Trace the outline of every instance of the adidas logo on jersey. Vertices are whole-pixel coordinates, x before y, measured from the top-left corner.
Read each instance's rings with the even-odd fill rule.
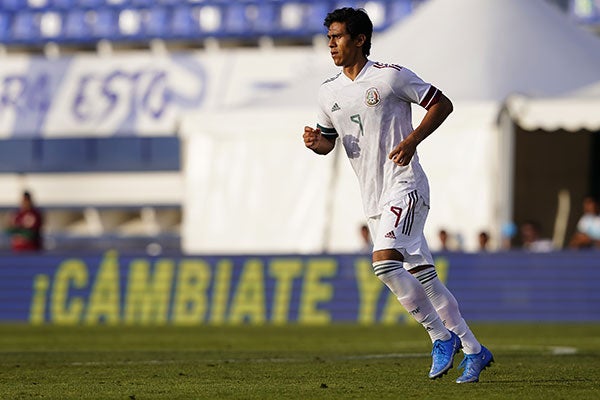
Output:
[[[337,111],[341,109],[337,103],[334,103],[334,104],[331,109],[331,112],[333,112]]]
[[[396,239],[396,237],[394,231],[391,231],[386,234],[385,233],[385,238]]]

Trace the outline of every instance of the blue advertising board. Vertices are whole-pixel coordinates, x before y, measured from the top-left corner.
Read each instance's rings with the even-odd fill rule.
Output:
[[[106,254],[77,256],[59,255],[0,255],[0,322],[24,322],[33,324],[186,325],[211,324],[325,324],[338,322],[367,324],[382,323],[413,323],[396,299],[372,273],[370,258],[364,255],[335,255],[189,256],[159,257],[124,255],[109,250]],[[436,265],[439,275],[458,299],[464,317],[470,321],[600,321],[600,293],[600,252],[565,252],[540,254],[510,252],[487,254],[448,253],[436,255]]]

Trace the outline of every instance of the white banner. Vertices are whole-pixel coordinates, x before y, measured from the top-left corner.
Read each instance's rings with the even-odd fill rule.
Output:
[[[255,50],[249,51],[225,51],[156,55],[148,52],[128,53],[116,53],[106,58],[94,54],[48,59],[41,57],[11,56],[4,59],[0,65],[0,138],[32,136],[64,137],[81,136],[138,135],[163,135],[176,133],[181,114],[212,107],[219,108],[247,103],[250,99],[283,87],[310,64],[312,50],[271,50],[267,55]]]

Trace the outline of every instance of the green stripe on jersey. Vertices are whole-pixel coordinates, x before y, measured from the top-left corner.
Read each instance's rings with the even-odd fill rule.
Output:
[[[327,135],[337,135],[337,131],[333,128],[329,128],[321,126],[322,125],[317,124],[317,128],[320,129],[322,134]]]

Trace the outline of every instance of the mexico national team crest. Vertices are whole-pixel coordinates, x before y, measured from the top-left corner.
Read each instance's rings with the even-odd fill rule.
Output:
[[[374,107],[378,105],[380,101],[380,95],[376,87],[371,87],[366,91],[365,98],[365,102],[367,106]]]

